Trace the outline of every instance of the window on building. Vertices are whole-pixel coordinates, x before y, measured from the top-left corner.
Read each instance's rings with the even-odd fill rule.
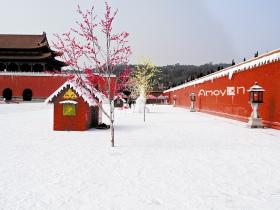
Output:
[[[66,103],[64,104],[63,105],[63,116],[76,116],[76,104]]]

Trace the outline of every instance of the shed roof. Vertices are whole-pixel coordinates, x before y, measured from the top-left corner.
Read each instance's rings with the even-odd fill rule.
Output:
[[[92,85],[90,85],[89,81],[86,81],[82,84],[85,86],[83,86],[77,82],[77,78],[73,78],[73,79],[67,81],[60,87],[51,95],[45,100],[45,103],[52,103],[58,95],[62,93],[62,91],[66,89],[67,88],[71,88],[81,97],[82,97],[85,102],[88,103],[89,106],[97,106],[98,104],[98,102],[103,102],[107,101],[107,99],[105,95],[99,91],[95,89]]]
[[[126,102],[122,95],[118,94],[120,95],[116,95],[113,100],[115,101],[115,100],[119,99],[124,102]]]

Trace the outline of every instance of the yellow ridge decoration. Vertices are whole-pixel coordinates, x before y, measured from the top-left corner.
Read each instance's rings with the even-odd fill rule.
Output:
[[[66,99],[76,99],[77,97],[77,96],[73,91],[72,89],[68,89],[66,93],[64,94],[63,98]]]

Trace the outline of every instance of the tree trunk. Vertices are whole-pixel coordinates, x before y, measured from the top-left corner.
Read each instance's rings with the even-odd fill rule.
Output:
[[[114,137],[114,125],[113,121],[110,121],[110,125],[111,135],[111,146],[114,147],[115,146]]]
[[[144,116],[144,121],[145,123],[146,113],[146,103],[144,103],[144,112],[143,110]]]
[[[111,139],[111,146],[113,147],[115,146],[114,131],[114,108],[113,101],[111,102],[110,100],[110,123]]]

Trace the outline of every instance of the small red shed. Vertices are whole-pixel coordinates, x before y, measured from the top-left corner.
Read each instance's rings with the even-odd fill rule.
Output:
[[[97,126],[101,123],[102,119],[102,112],[97,104],[101,104],[105,97],[102,93],[93,88],[89,86],[87,88],[83,88],[75,82],[74,79],[66,82],[45,101],[48,103],[53,103],[54,105],[53,129],[61,131],[83,131]],[[91,91],[94,95],[90,94]],[[90,91],[87,90],[91,88]]]

